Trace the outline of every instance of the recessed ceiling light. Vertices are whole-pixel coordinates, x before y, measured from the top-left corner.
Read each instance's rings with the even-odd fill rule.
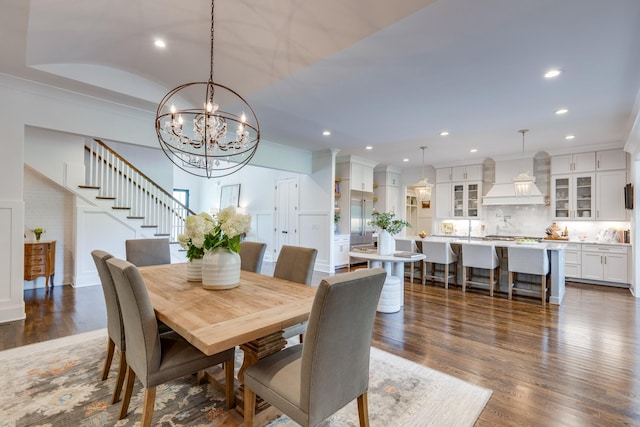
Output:
[[[371,150],[374,148],[371,146],[366,146],[366,148],[365,146],[366,150]]]
[[[448,136],[449,134],[449,132],[447,131],[442,131],[441,133],[440,131],[440,136]]]
[[[575,135],[568,135],[566,136],[565,137],[566,140],[571,140],[575,139]]]
[[[549,69],[544,75],[544,77],[548,79],[557,77],[558,76],[563,72],[559,69]]]
[[[322,133],[323,136],[329,136],[331,135],[331,131],[327,130],[324,130]]]
[[[156,47],[160,48],[164,48],[166,47],[166,43],[161,39],[155,39],[154,44]]]
[[[474,153],[478,151],[479,150],[474,148],[469,151],[472,153]]]
[[[403,161],[404,162],[409,162],[409,159],[408,158],[404,158]]]
[[[556,109],[555,114],[559,115],[566,114],[568,111],[568,109],[564,108],[562,108],[557,110]]]

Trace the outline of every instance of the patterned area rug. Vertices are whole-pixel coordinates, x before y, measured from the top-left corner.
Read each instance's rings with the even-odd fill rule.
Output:
[[[138,426],[141,416],[142,394],[140,383],[136,382],[127,420],[117,420],[119,404],[111,405],[110,400],[119,359],[115,357],[109,377],[104,383],[100,379],[106,346],[106,330],[101,330],[0,352],[0,375],[2,386],[0,390],[0,426]],[[369,412],[371,426],[473,426],[491,395],[491,391],[460,380],[372,347],[371,356],[369,393]],[[193,375],[158,387],[153,423],[160,426],[212,426],[229,423],[229,417],[224,411],[224,395],[209,384],[197,385]],[[357,406],[354,401],[324,422],[322,426],[358,426]],[[269,423],[270,427],[298,425],[283,416]],[[235,365],[239,369],[240,354]]]

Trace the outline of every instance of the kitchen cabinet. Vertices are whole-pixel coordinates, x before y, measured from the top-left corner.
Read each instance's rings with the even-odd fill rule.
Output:
[[[348,266],[349,262],[350,238],[350,234],[341,234],[333,236],[334,242],[333,248],[334,254],[334,268],[339,268],[343,267]]]
[[[595,219],[595,173],[579,173],[581,174],[552,175],[552,198],[551,202],[552,210],[552,215],[554,219],[568,220],[591,220]]]
[[[576,243],[570,243],[566,245],[565,254],[565,276],[572,278],[581,278],[582,249],[581,246],[583,245]]]
[[[627,212],[624,206],[624,187],[626,183],[626,170],[613,170],[615,171],[596,172],[596,215],[595,219],[599,220],[620,221],[628,221]]]
[[[596,170],[599,171],[622,170],[627,170],[627,153],[621,149],[616,150],[612,150],[598,151],[596,154]]]
[[[355,163],[351,163],[351,190],[357,190],[367,192],[373,192],[373,167],[366,165]]]
[[[581,277],[584,279],[594,280],[617,283],[628,283],[627,265],[628,259],[628,251],[626,246],[598,245],[593,245],[589,244],[582,247],[582,273]]]
[[[348,181],[343,189],[345,195],[352,190],[373,193],[374,172],[374,168],[376,164],[365,159],[354,156],[345,156],[337,158],[336,163],[336,176],[342,178],[343,184]]]
[[[475,165],[470,165],[442,168],[436,169],[436,183],[457,182],[482,181],[483,175],[483,164],[477,164]]]
[[[436,218],[452,218],[452,183],[437,183],[435,186],[435,214]]]
[[[374,183],[376,183],[380,186],[385,186],[400,187],[400,174],[388,172],[375,172],[374,176],[378,179],[374,179]]]
[[[387,170],[374,170],[374,188],[374,194],[378,200],[374,204],[375,210],[379,212],[386,212],[391,211],[396,212],[400,212],[399,205],[400,202],[405,203],[400,197],[401,190],[400,185],[400,174],[395,172],[391,172]]]
[[[596,152],[589,152],[585,153],[581,153],[551,157],[551,175],[558,174],[578,173],[587,172],[595,172],[596,162]]]
[[[451,167],[451,172],[452,182],[482,181],[482,163],[477,165],[471,165],[455,167]]]
[[[471,219],[480,217],[481,211],[481,182],[476,182],[472,183],[452,183],[453,218],[458,218]]]
[[[55,271],[55,259],[56,241],[41,241],[36,242],[28,242],[24,244],[24,280],[30,281],[40,277],[45,277],[45,286],[48,287],[50,281],[52,288]]]

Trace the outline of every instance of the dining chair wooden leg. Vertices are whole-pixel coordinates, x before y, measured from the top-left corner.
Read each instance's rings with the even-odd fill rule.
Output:
[[[368,405],[367,392],[365,391],[362,395],[358,396],[357,401],[360,427],[369,427],[368,409]]]
[[[234,360],[231,360],[224,363],[225,377],[225,383],[226,405],[226,409],[228,410],[232,409],[235,405],[235,387],[234,364]]]
[[[152,387],[150,388],[146,388],[144,392],[144,401],[141,421],[140,424],[141,427],[150,427],[153,416],[154,410],[155,401],[156,393],[156,387]]]
[[[546,276],[544,275],[542,275],[541,280],[541,286],[542,302],[543,308],[546,304],[547,288],[547,283]]]
[[[115,344],[111,338],[108,338],[108,344],[106,357],[103,369],[101,380],[103,381],[107,379],[110,369],[114,352],[115,346]]]
[[[119,417],[120,420],[126,418],[131,397],[136,376],[132,369],[127,365],[126,384],[120,410]]]
[[[254,392],[250,388],[245,385],[244,388],[244,406],[243,410],[244,420],[244,427],[253,427],[254,423],[255,412],[256,396]]]
[[[117,403],[120,399],[120,397],[125,377],[128,366],[126,359],[126,352],[120,352],[120,362],[113,394],[112,399],[112,404]]]

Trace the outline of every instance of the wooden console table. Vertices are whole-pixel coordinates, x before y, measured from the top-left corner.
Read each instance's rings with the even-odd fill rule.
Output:
[[[24,253],[24,280],[30,281],[43,276],[46,278],[45,284],[47,288],[50,280],[52,288],[54,285],[55,263],[55,255],[56,241],[37,241],[35,242],[25,242]]]

